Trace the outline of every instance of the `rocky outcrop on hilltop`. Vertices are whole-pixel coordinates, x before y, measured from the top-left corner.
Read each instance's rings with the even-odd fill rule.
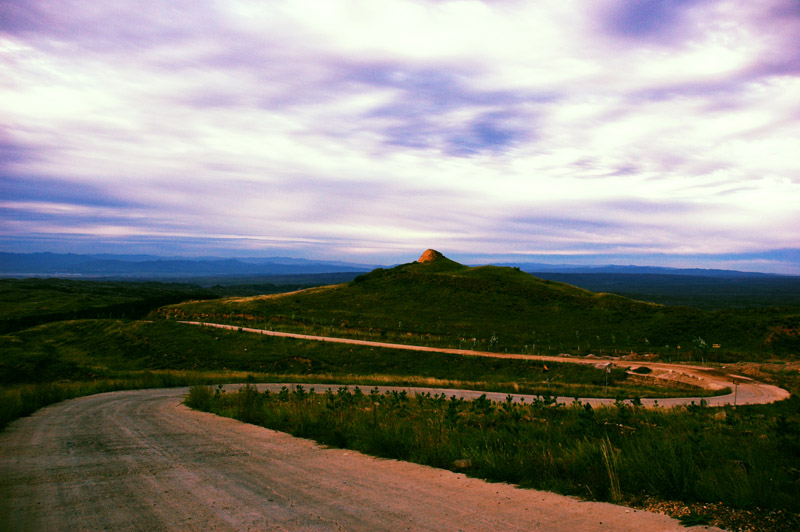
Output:
[[[432,249],[429,249],[424,252],[416,262],[421,263],[433,262],[438,259],[444,258],[444,255],[437,251]]]

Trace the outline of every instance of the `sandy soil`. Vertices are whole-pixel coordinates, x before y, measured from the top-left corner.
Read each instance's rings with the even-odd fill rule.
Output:
[[[485,530],[559,532],[626,531],[690,531],[668,517],[604,503],[585,502],[545,492],[518,489],[504,484],[491,484],[451,472],[395,461],[368,457],[352,451],[324,448],[306,440],[209,414],[191,411],[180,403],[186,388],[107,393],[63,402],[12,423],[0,436],[0,530],[18,531],[144,530],[148,531],[221,530]],[[693,530],[719,530],[699,526]]]

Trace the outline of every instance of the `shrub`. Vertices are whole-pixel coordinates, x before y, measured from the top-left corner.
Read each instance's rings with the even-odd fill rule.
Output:
[[[214,394],[211,386],[201,385],[196,386],[192,386],[185,401],[186,405],[192,408],[203,411],[210,411]]]

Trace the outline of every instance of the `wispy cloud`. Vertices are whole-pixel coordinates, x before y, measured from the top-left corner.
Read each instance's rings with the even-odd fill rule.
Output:
[[[793,0],[746,3],[717,0],[488,1],[376,0],[371,2],[282,0],[266,3],[239,1],[205,4],[159,0],[147,4],[10,0],[0,5],[0,241],[17,249],[40,249],[44,242],[75,239],[76,249],[88,249],[87,234],[96,242],[157,247],[173,238],[185,253],[202,253],[204,245],[227,250],[274,250],[329,257],[386,260],[433,245],[455,254],[598,251],[706,257],[800,248],[800,99],[800,6]]]

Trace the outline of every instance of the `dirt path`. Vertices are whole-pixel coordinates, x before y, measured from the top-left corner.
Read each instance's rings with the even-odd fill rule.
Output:
[[[517,489],[505,484],[491,484],[455,473],[402,462],[373,458],[352,451],[324,448],[309,441],[209,414],[191,411],[180,403],[186,388],[106,393],[63,402],[12,423],[0,436],[0,531],[124,530],[128,531],[329,530],[367,531],[390,530],[486,530],[555,532],[632,531],[690,531],[667,517],[603,503],[584,502],[545,492]],[[695,530],[717,530],[698,526]]]
[[[704,400],[711,406],[720,406],[728,404],[764,404],[788,399],[791,393],[779,387],[759,382],[747,377],[727,374],[717,370],[701,366],[661,363],[646,363],[638,361],[623,361],[614,359],[613,364],[623,367],[632,367],[645,365],[655,371],[659,378],[668,379],[679,379],[709,389],[716,390],[729,388],[733,391],[728,394],[704,398],[698,397],[684,397],[653,399],[642,399],[642,403],[646,406],[658,405],[667,407],[686,405]],[[608,361],[596,358],[587,359],[573,357],[491,353],[492,352],[431,347],[299,334],[221,324],[190,321],[183,321],[179,323],[226,329],[271,336],[284,337],[306,340],[369,346],[374,347],[445,353],[466,356],[478,356],[500,358],[522,359],[594,365]],[[584,398],[580,400],[596,405],[613,403],[614,399]],[[558,401],[564,403],[572,402],[574,397],[559,397]],[[503,397],[507,394],[494,394]]]

